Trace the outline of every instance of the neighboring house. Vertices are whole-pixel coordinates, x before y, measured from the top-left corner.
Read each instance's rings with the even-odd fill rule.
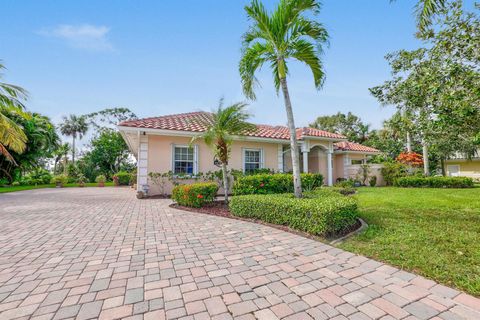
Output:
[[[473,158],[469,159],[462,155],[458,154],[445,161],[445,171],[448,176],[461,176],[470,177],[475,180],[480,181],[480,151],[479,149]]]
[[[137,160],[137,190],[141,191],[148,188],[151,195],[159,192],[156,186],[152,185],[148,178],[148,172],[166,172],[171,171],[175,174],[195,174],[199,172],[218,171],[219,167],[214,163],[214,156],[210,148],[202,141],[197,141],[191,146],[189,145],[192,137],[205,130],[200,123],[211,118],[211,114],[206,112],[187,113],[125,121],[121,122],[117,127]],[[365,161],[370,156],[380,151],[355,143],[347,142],[344,136],[312,128],[297,128],[297,136],[300,147],[300,159],[302,172],[321,173],[327,185],[332,185],[337,179],[351,177],[350,169]],[[283,126],[257,125],[257,129],[236,139],[232,146],[229,168],[246,172],[267,167],[277,172],[291,172],[291,161],[289,145],[289,131],[287,127]]]

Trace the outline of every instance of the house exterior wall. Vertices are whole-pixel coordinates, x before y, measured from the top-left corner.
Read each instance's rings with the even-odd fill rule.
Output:
[[[344,163],[346,155],[344,154],[337,154],[333,156],[335,157],[334,158],[333,163],[334,161],[333,168],[334,172],[333,173],[333,177],[334,183],[338,181],[336,180],[340,178],[345,178],[344,175]]]
[[[189,145],[191,139],[189,137],[154,135],[139,136],[141,141],[142,158],[139,164],[140,175],[144,177],[151,172],[165,173],[173,170],[173,158],[172,160],[173,145]],[[288,170],[291,166],[290,154],[289,149],[281,156],[283,150],[282,143],[244,141],[240,140],[233,143],[230,156],[229,168],[239,170],[243,170],[243,152],[244,148],[258,149],[262,150],[262,167],[270,169],[278,173],[280,165]],[[356,159],[360,160],[365,158],[365,154],[349,153],[339,153],[333,155],[333,182],[335,183],[338,178],[355,178],[358,172],[359,166],[355,165],[347,164],[346,160]],[[214,157],[210,148],[201,140],[193,143],[197,151],[196,164],[197,172],[202,172],[217,171],[221,169],[214,165]],[[308,165],[309,172],[319,173],[323,175],[326,183],[328,175],[327,160],[327,155],[326,150],[315,147],[310,150]],[[149,195],[153,195],[161,193],[161,187],[152,183],[151,179],[145,178],[138,186],[137,190],[143,190],[145,186],[142,182],[147,181]],[[372,166],[372,170],[377,177],[379,186],[384,183],[380,173],[380,169]],[[168,180],[165,184],[163,192],[170,193],[173,187]],[[184,180],[183,183],[189,183],[194,182],[193,180]],[[222,188],[218,193],[223,193]]]
[[[461,176],[470,177],[478,181],[480,181],[480,159],[475,159],[473,160],[447,160],[445,164],[445,171],[447,175],[451,175],[448,169],[450,165],[458,165],[459,167],[459,172],[458,176]]]
[[[164,173],[172,170],[172,145],[187,145],[191,142],[189,137],[162,136],[158,135],[148,135],[148,172],[159,172]],[[258,149],[262,149],[263,159],[263,167],[278,171],[278,143],[241,141],[235,141],[232,146],[229,167],[230,169],[243,170],[243,149],[247,148]],[[217,171],[221,169],[213,164],[214,156],[211,150],[203,141],[200,140],[194,143],[198,149],[197,166],[198,164],[198,172]],[[154,185],[149,180],[149,194],[152,195],[160,193],[160,187]],[[169,194],[172,189],[171,183],[167,183],[165,190]]]

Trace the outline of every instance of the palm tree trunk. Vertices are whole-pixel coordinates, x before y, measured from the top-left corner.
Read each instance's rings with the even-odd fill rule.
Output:
[[[72,162],[74,166],[75,163],[75,135],[73,135],[72,151]]]
[[[288,127],[290,132],[290,139],[291,153],[293,173],[294,185],[294,191],[295,197],[300,198],[302,197],[302,191],[300,171],[299,160],[299,155],[297,139],[296,134],[296,128],[295,126],[293,112],[290,99],[289,94],[286,78],[282,78],[280,81],[282,89],[285,105],[287,116],[288,123]]]
[[[225,199],[225,204],[228,204],[229,199],[228,198],[228,193],[229,189],[227,171],[227,167],[226,163],[222,163],[222,167],[223,183]]]

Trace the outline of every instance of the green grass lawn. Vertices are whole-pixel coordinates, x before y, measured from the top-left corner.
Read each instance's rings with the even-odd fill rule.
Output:
[[[5,193],[19,191],[36,189],[49,188],[56,188],[55,184],[45,184],[47,185],[43,185],[21,186],[14,186],[0,187],[0,193]],[[63,186],[68,188],[73,187],[78,187],[78,183],[70,183]],[[87,183],[86,182],[85,187],[96,187],[98,183]],[[107,187],[114,186],[113,182],[106,182],[105,185]]]
[[[369,228],[363,233],[348,240],[339,246],[343,249],[371,257],[419,274],[449,286],[455,287],[480,297],[480,188],[466,189],[405,189],[393,188],[360,188],[358,195],[361,217],[369,224]]]

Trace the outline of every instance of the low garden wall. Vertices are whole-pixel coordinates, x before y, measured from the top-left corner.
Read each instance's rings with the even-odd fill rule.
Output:
[[[370,171],[369,176],[376,176],[377,179],[376,186],[384,186],[386,185],[385,181],[381,172],[382,167],[384,166],[381,164],[368,164],[369,169]],[[354,164],[356,165],[350,165],[346,167],[347,177],[348,179],[361,180],[360,175],[361,177],[362,165],[358,164]]]

